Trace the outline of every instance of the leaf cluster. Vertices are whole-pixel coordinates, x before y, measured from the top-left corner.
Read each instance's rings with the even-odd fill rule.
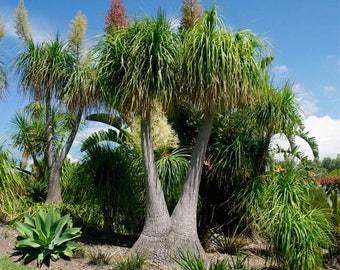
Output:
[[[69,215],[65,215],[61,217],[60,213],[56,209],[52,208],[47,211],[48,212],[41,210],[36,212],[34,216],[24,216],[24,222],[16,222],[16,229],[21,234],[17,237],[16,246],[15,244],[16,249],[23,253],[24,257],[24,262],[25,264],[37,258],[37,264],[40,268],[43,263],[50,259],[54,261],[58,260],[61,255],[72,257],[75,251],[80,249],[79,245],[71,240],[78,238],[81,236],[80,228],[73,227],[72,221]]]
[[[325,207],[319,203],[315,203],[316,191],[315,184],[307,180],[298,178],[293,163],[288,161],[284,166],[276,166],[276,169],[254,182],[250,194],[243,200],[248,207],[255,226],[267,241],[269,248],[278,264],[285,269],[295,270],[300,269],[319,269],[322,265],[323,261],[322,256],[322,248],[331,248],[332,242],[332,233],[334,226],[332,223],[332,216],[329,207]]]

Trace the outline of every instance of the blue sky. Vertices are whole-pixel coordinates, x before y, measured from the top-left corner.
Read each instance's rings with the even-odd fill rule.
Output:
[[[275,59],[271,67],[277,81],[282,82],[287,79],[291,80],[300,99],[300,103],[304,113],[306,129],[318,140],[321,159],[327,156],[334,157],[340,153],[340,0],[288,0],[284,1],[262,0],[223,0],[208,1],[202,0],[202,4],[205,9],[209,8],[215,2],[219,9],[219,13],[224,19],[226,24],[235,29],[250,29],[270,41]],[[59,31],[63,37],[67,37],[68,27],[79,9],[86,15],[88,22],[87,38],[90,40],[103,32],[105,17],[110,1],[106,0],[97,1],[75,0],[70,1],[62,0],[25,0],[25,5],[29,13],[34,39],[41,40],[52,37]],[[19,0],[0,0],[0,13],[6,21],[6,34],[0,49],[0,55],[5,62],[9,62],[20,50],[21,43],[16,36],[13,26],[13,16]],[[174,20],[179,20],[181,1],[124,0],[123,4],[126,8],[130,18],[143,15],[154,16],[159,7],[163,8],[168,16]],[[3,138],[7,137],[11,129],[10,120],[17,111],[25,105],[27,101],[18,92],[14,74],[8,68],[10,85],[8,97],[0,103],[1,112],[0,125],[0,133]],[[82,133],[87,134],[90,130],[94,130],[98,126],[90,126]],[[305,145],[301,145],[302,151]]]

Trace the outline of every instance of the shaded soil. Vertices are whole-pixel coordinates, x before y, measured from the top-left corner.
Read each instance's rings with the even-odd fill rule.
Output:
[[[74,258],[68,259],[61,259],[55,262],[51,262],[49,269],[54,270],[109,270],[113,269],[114,261],[120,260],[130,255],[130,249],[136,239],[128,236],[110,237],[100,237],[100,235],[84,235],[77,241],[82,247],[81,251],[76,254]],[[275,269],[266,258],[263,244],[259,242],[249,242],[244,251],[247,257],[247,261],[250,267],[254,269]],[[0,225],[0,257],[7,256],[14,262],[21,263],[19,255],[15,252],[14,247],[17,234],[16,231]],[[108,255],[112,259],[110,265],[94,265],[90,264],[89,254],[99,254],[97,253]],[[334,255],[327,263],[327,270],[340,270],[340,253]],[[220,261],[227,257],[230,262],[236,257],[218,253],[208,253],[208,258],[213,261]],[[150,263],[152,262],[146,262],[144,269],[164,269],[166,268]],[[36,261],[33,261],[29,266],[36,266]],[[47,266],[44,266],[40,269],[47,269]]]

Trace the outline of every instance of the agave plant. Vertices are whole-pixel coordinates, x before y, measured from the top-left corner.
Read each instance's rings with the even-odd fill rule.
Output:
[[[72,257],[75,251],[80,249],[79,245],[71,240],[78,238],[81,236],[80,228],[73,227],[72,220],[68,214],[61,217],[60,213],[56,209],[52,208],[47,211],[39,210],[33,217],[26,215],[24,218],[24,222],[16,222],[16,229],[21,234],[17,237],[16,246],[15,244],[16,249],[23,253],[24,259],[24,263],[26,264],[37,258],[37,264],[40,268],[44,262],[49,262],[49,258],[55,261],[59,259],[61,254],[67,257]]]

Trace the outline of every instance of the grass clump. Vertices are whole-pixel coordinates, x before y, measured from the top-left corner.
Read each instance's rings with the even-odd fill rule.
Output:
[[[227,257],[223,260],[215,263],[213,262],[208,263],[204,261],[203,257],[200,255],[196,255],[190,251],[186,252],[179,251],[175,260],[180,270],[236,270],[246,270],[250,269],[247,261],[248,257],[240,255],[241,254],[236,254],[235,258],[231,256],[230,263]]]
[[[146,260],[144,256],[139,254],[135,254],[133,255],[128,257],[120,260],[118,260],[114,263],[113,268],[115,270],[137,270],[142,269],[143,264],[144,266],[145,260]]]
[[[206,268],[206,264],[203,258],[199,253],[199,255],[195,255],[195,254],[189,251],[185,252],[181,251],[179,251],[176,256],[175,261],[181,270],[205,270]]]
[[[209,244],[209,249],[214,252],[224,253],[226,254],[235,255],[239,254],[246,245],[247,243],[242,237],[242,233],[238,233],[238,226],[234,231],[230,232],[229,230],[226,234],[220,229],[216,230],[212,230],[210,231]]]
[[[102,266],[106,265],[110,265],[111,262],[113,258],[112,254],[103,251],[99,249],[95,250],[91,250],[91,251],[87,253],[88,261],[89,259],[89,264],[93,265]]]
[[[330,209],[314,202],[315,184],[307,179],[299,179],[296,173],[293,163],[287,162],[282,170],[274,170],[265,177],[254,182],[248,196],[244,201],[247,202],[250,216],[253,221],[253,225],[266,240],[268,244],[268,248],[277,263],[282,269],[293,270],[310,270],[321,269],[323,265],[323,249],[329,248],[332,244],[332,231],[335,227],[332,223],[332,217]]]
[[[37,268],[33,267],[32,267],[21,265],[16,264],[12,262],[11,261],[8,257],[0,257],[0,269],[13,270],[33,270]]]

